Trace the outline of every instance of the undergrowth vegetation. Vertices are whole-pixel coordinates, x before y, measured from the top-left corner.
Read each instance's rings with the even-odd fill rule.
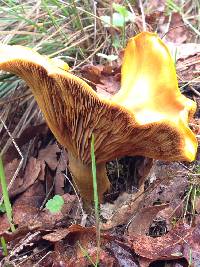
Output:
[[[120,5],[107,1],[77,1],[73,0],[67,1],[58,0],[26,1],[18,1],[10,0],[8,1],[1,1],[0,10],[0,41],[4,43],[24,45],[33,48],[40,53],[53,57],[57,57],[68,62],[72,70],[76,70],[85,65],[91,63],[96,64],[105,60],[115,60],[119,52],[125,45],[127,38],[132,36],[145,29],[152,31],[160,31],[160,27],[158,17],[162,15],[159,11],[159,7],[148,5],[148,1],[121,1]],[[184,22],[196,35],[195,39],[198,41],[200,34],[200,23],[199,14],[200,6],[199,1],[195,0],[191,1],[182,1],[178,4],[172,0],[168,0],[164,10],[161,11],[168,15],[168,23],[170,23],[172,13],[177,12],[182,16]],[[9,93],[19,87],[19,80],[11,74],[4,74],[0,76],[0,97],[6,96]],[[165,29],[165,35],[170,30],[174,29]],[[154,15],[150,15],[153,9]],[[154,21],[153,25],[150,20]]]

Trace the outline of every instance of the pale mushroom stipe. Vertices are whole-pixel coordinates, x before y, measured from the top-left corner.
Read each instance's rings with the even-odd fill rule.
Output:
[[[95,151],[97,174],[97,182],[99,197],[102,202],[104,192],[108,190],[110,185],[106,171],[106,162],[124,156],[131,156],[138,155],[168,161],[191,161],[195,159],[197,148],[197,141],[194,134],[190,129],[188,125],[189,120],[193,115],[196,109],[196,103],[182,95],[179,89],[173,60],[165,44],[155,33],[142,32],[128,41],[124,56],[121,74],[121,90],[109,100],[98,95],[86,82],[69,72],[67,65],[60,61],[53,60],[39,54],[33,50],[22,46],[0,45],[0,69],[20,76],[29,86],[43,114],[48,125],[58,142],[68,150],[69,168],[73,178],[85,202],[91,203],[93,199],[93,188],[91,167],[90,148],[91,137],[94,133],[95,141]]]

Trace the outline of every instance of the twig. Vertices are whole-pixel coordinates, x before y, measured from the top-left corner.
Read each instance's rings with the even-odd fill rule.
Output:
[[[147,29],[145,20],[145,16],[142,2],[143,1],[139,0],[139,4],[141,12],[142,18],[143,31],[146,31]]]
[[[20,150],[13,137],[7,127],[3,120],[0,117],[1,122],[6,130],[15,147],[21,158],[20,162],[10,182],[8,186],[8,192],[11,187],[14,181],[17,176],[22,165],[24,159],[23,155]],[[3,196],[0,201],[0,205],[1,205],[3,201]]]

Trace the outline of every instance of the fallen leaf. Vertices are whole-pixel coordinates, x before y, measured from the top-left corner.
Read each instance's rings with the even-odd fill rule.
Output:
[[[24,176],[20,171],[17,176],[14,180],[11,187],[10,186],[9,194],[10,198],[12,198],[28,189],[36,180],[42,177],[44,177],[44,169],[45,167],[44,162],[35,158],[31,157],[29,160],[25,170]],[[16,159],[11,162],[5,165],[5,174],[7,182],[8,186],[9,185],[19,165],[19,160]],[[1,196],[1,187],[0,189],[0,198]]]
[[[33,139],[33,138],[41,136],[46,136],[46,135],[49,130],[45,122],[41,124],[27,127],[21,134],[19,138],[15,138],[15,141],[19,148],[22,149],[22,147]],[[13,144],[11,144],[7,151],[3,156],[3,160],[5,165],[10,162],[19,157],[19,153],[18,152]]]
[[[110,97],[118,92],[120,88],[120,81],[118,76],[106,76],[100,79],[101,83],[96,85],[97,91],[98,94],[106,98],[110,98]]]
[[[81,265],[86,267],[96,261],[97,251],[96,231],[95,227],[83,227],[79,225],[73,225],[67,228],[58,229],[52,233],[43,236],[43,239],[47,240],[51,242],[55,243],[56,251],[62,253],[63,253],[63,245],[66,244],[70,244],[70,248],[73,252],[72,256],[70,251],[69,253],[71,255],[65,255],[65,260],[62,261],[69,263],[66,265],[72,267]],[[107,234],[101,234],[101,245],[99,251],[99,262],[100,266],[112,267],[117,266],[126,266],[139,267],[137,257],[133,251],[125,244],[114,237]],[[62,246],[59,242],[64,239],[65,239]],[[89,257],[84,256],[86,251]]]
[[[94,266],[94,265],[96,261],[96,248],[89,248],[87,252],[90,258],[88,260],[88,257],[81,255],[83,256],[77,259],[75,258],[70,259],[67,263],[68,263],[67,267],[77,267],[81,266],[83,267]],[[109,252],[105,251],[100,248],[99,251],[99,266],[112,267],[119,266],[119,267],[124,265],[116,265],[116,261]],[[136,265],[125,265],[128,267],[130,266],[137,267]]]
[[[82,71],[83,76],[88,80],[92,82],[91,86],[92,86],[95,91],[100,95],[105,98],[109,98],[113,95],[118,92],[120,88],[121,72],[120,66],[121,58],[120,56],[119,58],[119,63],[112,63],[112,65],[104,65],[106,66],[100,65],[95,65],[97,66],[91,65],[87,65],[83,67],[81,71]]]
[[[189,259],[188,255],[183,254],[183,249],[186,245],[192,236],[194,229],[187,225],[182,223],[178,223],[170,232],[163,236],[155,238],[143,235],[137,235],[129,236],[128,239],[129,243],[134,251],[141,257],[147,260],[149,260],[149,264],[154,261],[159,260],[169,260],[186,258],[189,263]]]
[[[173,245],[175,244],[168,245],[163,239],[159,242],[157,241],[158,244],[155,243],[155,240],[147,240],[147,239],[143,237],[140,240],[138,236],[138,238],[133,240],[134,243],[135,241],[135,245],[133,247],[134,251],[141,257],[142,257],[146,260],[148,264],[156,260],[165,260],[182,259],[183,257],[181,250],[181,246],[179,244]],[[140,245],[141,249],[138,249]]]
[[[200,266],[200,222],[194,229],[191,234],[188,234],[187,238],[183,241],[185,241],[183,245],[183,254],[186,259],[193,264],[194,267],[199,266]]]
[[[64,203],[61,211],[54,214],[51,213],[47,210],[40,210],[41,205],[45,197],[44,189],[40,181],[32,186],[24,193],[17,199],[13,205],[13,220],[16,225],[20,228],[28,226],[31,229],[52,229],[55,227],[56,223],[62,221],[64,217],[68,215],[72,209],[76,210],[78,203],[76,196],[67,194],[63,195]],[[9,229],[7,222],[6,224],[7,219],[5,214],[2,219],[0,216],[0,222],[5,225],[4,228],[0,226],[0,230],[3,232]]]
[[[189,85],[196,86],[199,84],[200,80],[200,50],[198,53],[192,56],[188,56],[187,58],[183,59],[179,59],[176,65],[178,75],[180,84],[183,83],[189,83]]]
[[[2,236],[10,229],[10,225],[8,221],[7,217],[4,213],[4,215],[1,215],[0,218],[0,236]]]
[[[76,195],[72,195],[67,193],[63,195],[62,196],[64,200],[64,204],[61,211],[64,216],[65,216],[71,212],[71,211],[76,213],[76,216],[78,216],[77,211],[79,203],[79,202]]]
[[[45,197],[45,193],[44,188],[41,182],[39,180],[38,182],[34,184],[30,187],[22,194],[17,198],[13,205],[13,219],[14,223],[20,226],[20,227],[28,225],[33,218],[38,214],[39,210],[40,207],[43,202]]]
[[[102,225],[103,229],[109,229],[116,226],[128,223],[131,219],[137,212],[142,204],[144,189],[144,183],[149,174],[153,164],[153,160],[148,158],[142,157],[135,157],[128,163],[129,167],[130,179],[127,179],[127,185],[132,188],[133,184],[133,179],[135,179],[134,186],[139,188],[139,192],[130,194],[126,193],[121,194],[114,202],[113,204],[107,203],[101,206],[101,214],[104,218],[108,220],[107,222]]]
[[[46,210],[41,211],[40,208],[44,200],[45,196],[44,187],[40,181],[33,185],[16,199],[13,205],[13,220],[16,225],[18,225],[18,228],[28,227],[30,229],[53,229],[57,223],[62,221],[67,214],[69,214],[72,209],[76,211],[76,206],[77,208],[78,202],[76,196],[67,194],[63,195],[64,203],[61,211],[53,214]],[[10,227],[7,218],[6,214],[0,216],[0,233],[2,234],[6,232]]]
[[[9,185],[15,173],[16,172],[20,162],[20,160],[16,159],[12,160],[14,161],[7,163],[9,164],[4,165],[5,176],[6,178],[7,185]],[[20,187],[23,183],[23,179],[18,175],[13,182],[11,189],[8,191],[10,192],[14,189]],[[2,196],[2,191],[0,186],[0,199]]]
[[[111,255],[113,255],[116,261],[116,266],[121,266],[134,267],[138,267],[140,266],[136,255],[127,245],[122,243],[123,242],[111,241],[106,244],[106,248],[107,248]]]
[[[156,26],[157,28],[159,24],[160,26],[160,20],[164,20],[164,11],[163,11],[164,9],[162,5],[162,1],[158,1],[160,4],[161,2],[161,5],[159,9],[158,6],[153,11],[149,13],[145,14],[145,21],[154,29],[156,29]]]
[[[171,203],[175,202],[177,205],[177,201],[181,202],[182,199],[187,188],[189,183],[187,178],[188,172],[183,166],[178,163],[168,163],[160,161],[155,161],[154,165],[150,174],[153,177],[149,177],[150,181],[152,180],[156,180],[160,181],[158,186],[157,186],[149,193],[145,196],[144,205],[146,206],[153,205],[158,202],[161,203]]]
[[[171,42],[180,44],[183,43],[191,37],[191,33],[190,32],[186,26],[182,18],[181,14],[177,12],[173,12],[171,15],[171,18],[169,26],[169,30],[166,36],[166,40]]]
[[[18,204],[18,213],[14,213],[14,221],[22,226],[27,225],[31,228],[44,229],[52,229],[55,227],[56,223],[60,222],[69,214],[72,209],[73,208],[77,207],[77,201],[76,196],[72,196],[68,194],[66,194],[62,196],[64,200],[64,204],[61,211],[54,214],[53,214],[47,210],[42,210],[42,211],[38,208],[41,206],[41,202],[39,206],[38,204],[37,195],[39,196],[39,191],[35,197],[35,200],[30,199],[30,203],[32,202],[32,207],[32,208],[31,209],[27,202],[23,204],[23,202]],[[24,221],[22,219],[24,214],[29,217]],[[35,212],[31,212],[33,207],[36,207]],[[36,199],[36,203],[31,201],[35,201]]]
[[[119,209],[126,203],[131,199],[132,194],[130,194],[126,192],[125,192],[120,195],[119,196],[114,202],[115,203],[109,203],[107,202],[103,204],[101,204],[100,213],[103,218],[107,220],[111,220],[112,217],[118,209]]]
[[[191,57],[199,54],[200,52],[200,44],[196,43],[190,43],[178,44],[171,42],[165,41],[166,44],[169,49],[171,54],[176,60],[177,62],[182,61],[188,58],[188,57],[192,58]],[[198,62],[199,58],[198,57],[196,61]],[[177,69],[177,64],[176,67]]]
[[[137,213],[141,206],[142,205],[144,196],[143,195],[141,192],[138,192],[134,194],[131,194],[130,198],[125,201],[122,206],[118,208],[112,216],[107,222],[102,224],[101,227],[103,230],[107,230],[119,225],[125,224]]]
[[[21,186],[19,187],[13,186],[13,190],[10,191],[10,196],[13,197],[23,192],[29,188],[30,186],[34,184],[37,179],[38,179],[42,180],[44,177],[44,173],[45,165],[43,161],[32,157],[29,160],[25,170],[25,173],[23,177],[23,182]]]
[[[12,206],[13,214],[13,220],[14,224],[18,225],[18,227],[24,227],[28,226],[31,220],[36,216],[39,211],[39,207],[40,207],[45,197],[45,193],[43,189],[43,187],[40,182],[38,182],[29,187],[28,189],[17,198]],[[8,222],[7,216],[8,215],[4,214],[0,216],[0,232],[3,233],[7,231],[10,228]]]
[[[84,77],[85,78],[95,84],[96,84],[100,83],[101,75],[102,72],[104,67],[103,65],[86,65],[82,67],[81,71]]]
[[[43,238],[44,239],[51,242],[56,242],[60,241],[66,237],[70,232],[68,228],[60,228],[62,229],[57,229],[57,230],[51,233],[44,235]]]
[[[39,152],[38,159],[40,160],[44,160],[47,164],[51,170],[55,170],[57,168],[58,164],[58,153],[62,152],[61,151],[56,143],[49,145],[45,148],[40,150]]]
[[[138,213],[134,216],[128,228],[128,234],[131,235],[136,234],[140,235],[143,234],[147,234],[149,230],[150,224],[152,223],[156,216],[158,212],[164,209],[170,205],[166,204],[162,204],[164,205],[159,205],[151,206],[140,209]]]
[[[55,194],[64,195],[64,187],[65,177],[63,173],[67,168],[67,166],[68,158],[67,153],[64,149],[62,152],[61,150],[61,155],[59,159],[56,171],[55,178],[55,183],[54,188]]]

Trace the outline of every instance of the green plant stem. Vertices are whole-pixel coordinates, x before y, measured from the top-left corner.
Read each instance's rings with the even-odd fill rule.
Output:
[[[3,255],[6,256],[8,255],[7,245],[5,240],[4,237],[0,236],[2,237],[0,239],[3,252]]]
[[[85,257],[90,261],[93,266],[98,266],[96,265],[98,264],[94,263],[87,250],[83,248],[81,244],[78,242],[78,246],[79,246],[84,256]]]
[[[99,260],[100,242],[100,231],[99,214],[99,205],[98,192],[97,185],[96,168],[95,152],[94,145],[94,135],[92,135],[91,146],[91,152],[92,168],[93,184],[94,198],[95,210],[96,228],[96,232],[97,246],[97,250],[96,265],[97,267]]]
[[[10,226],[12,232],[16,231],[15,230],[14,223],[13,225],[12,218],[12,209],[11,204],[9,198],[7,187],[6,179],[4,171],[2,158],[0,155],[0,179],[2,190],[3,198],[6,211],[7,216]]]

